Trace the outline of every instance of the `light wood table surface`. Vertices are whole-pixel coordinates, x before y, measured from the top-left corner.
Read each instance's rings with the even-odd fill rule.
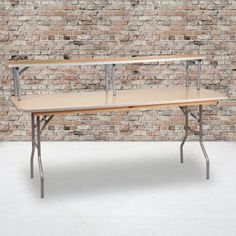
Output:
[[[143,63],[159,62],[178,61],[204,60],[207,57],[203,56],[194,54],[177,54],[175,55],[170,55],[150,56],[146,56],[140,57],[142,56],[132,57],[118,57],[96,58],[86,58],[67,60],[30,60],[8,61],[9,67],[17,67],[21,68],[30,67],[40,67],[51,66],[82,65],[92,65],[121,64]]]
[[[11,100],[17,109],[26,112],[41,113],[48,113],[53,114],[58,112],[62,113],[94,111],[126,109],[136,109],[152,107],[162,107],[185,106],[189,104],[195,105],[204,104],[215,104],[220,100],[226,98],[221,94],[211,90],[202,89],[198,90],[192,87],[184,87],[180,86],[178,87],[153,88],[130,90],[118,90],[116,96],[113,96],[112,92],[101,91],[91,92],[66,93],[42,95],[32,95],[22,96],[22,100],[19,102],[15,96],[11,97]]]

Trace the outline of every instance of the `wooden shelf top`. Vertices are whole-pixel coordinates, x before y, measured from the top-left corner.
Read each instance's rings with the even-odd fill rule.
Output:
[[[124,57],[102,58],[83,58],[75,60],[30,60],[8,61],[9,67],[17,67],[21,68],[30,67],[38,67],[59,66],[63,66],[84,65],[97,65],[122,64],[143,63],[160,62],[177,61],[181,61],[202,60],[206,58],[203,56],[198,55],[194,54],[177,54],[175,55],[165,55],[155,56],[133,57]]]
[[[178,87],[153,88],[130,90],[117,90],[117,95],[113,97],[112,91],[107,92],[105,91],[88,92],[68,93],[44,95],[32,95],[22,96],[22,100],[18,101],[17,97],[13,96],[11,100],[15,107],[19,110],[27,112],[40,113],[51,113],[60,112],[69,113],[73,111],[81,112],[91,110],[99,111],[100,110],[111,110],[135,108],[144,108],[150,106],[162,107],[177,106],[182,106],[193,103],[194,105],[207,104],[214,104],[223,99],[228,99],[220,93],[211,90],[203,89],[198,90],[192,87],[188,87],[176,86]]]

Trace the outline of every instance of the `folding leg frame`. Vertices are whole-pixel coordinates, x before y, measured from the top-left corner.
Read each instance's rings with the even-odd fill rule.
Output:
[[[180,107],[185,117],[185,125],[184,127],[185,131],[185,135],[182,142],[180,146],[180,160],[182,164],[184,160],[183,157],[183,147],[188,137],[189,133],[193,133],[197,135],[199,135],[199,139],[200,145],[204,155],[206,162],[206,179],[209,179],[210,177],[210,162],[206,151],[203,142],[203,132],[202,111],[202,105],[199,105],[199,112],[198,116],[191,112],[189,112],[189,110],[188,106]],[[190,128],[188,120],[189,120],[189,115],[190,115],[194,118],[195,118],[199,125],[199,131],[195,131]]]
[[[41,192],[41,198],[44,198],[44,175],[42,162],[41,157],[41,141],[40,136],[42,132],[45,128],[46,126],[53,117],[53,115],[49,116],[43,116],[41,120],[40,121],[40,116],[36,116],[36,123],[35,120],[35,116],[32,112],[31,116],[32,136],[32,149],[30,161],[30,168],[31,178],[35,177],[34,176],[34,159],[35,149],[37,149],[37,153],[40,178]],[[41,128],[41,123],[43,123],[44,121],[44,123]]]
[[[32,149],[30,161],[30,168],[31,178],[34,178],[34,161],[35,151],[37,148],[37,154],[39,170],[40,177],[41,193],[41,198],[44,198],[44,175],[42,162],[41,157],[41,139],[40,137],[42,132],[53,117],[53,115],[49,116],[44,116],[40,119],[40,115],[37,115],[35,120],[35,116],[32,112],[31,116],[32,134]],[[182,142],[180,146],[180,160],[182,164],[184,160],[183,155],[183,148],[186,141],[188,137],[189,133],[193,133],[199,135],[199,139],[200,145],[204,155],[206,162],[206,179],[209,179],[210,175],[210,164],[208,156],[203,143],[203,132],[202,125],[203,127],[202,116],[202,105],[199,105],[199,112],[198,116],[189,111],[189,107],[187,106],[181,106],[180,108],[182,111],[185,117],[185,125],[184,127],[185,131],[185,135]],[[189,125],[189,115],[190,115],[196,119],[199,125],[199,131],[193,131]],[[43,125],[40,124],[43,123]]]

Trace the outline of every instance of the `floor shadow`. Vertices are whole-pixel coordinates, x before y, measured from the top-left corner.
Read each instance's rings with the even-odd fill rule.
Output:
[[[58,165],[52,167],[51,165],[45,168],[45,185],[46,195],[61,197],[67,195],[95,194],[107,192],[105,193],[141,188],[155,187],[156,188],[169,188],[174,185],[178,185],[181,187],[203,181],[205,177],[204,166],[198,162],[193,158],[186,160],[184,164],[179,164],[179,157],[168,157],[163,156],[156,158],[137,158],[138,160],[131,159],[113,160],[107,163],[103,161],[99,162],[82,164],[74,163],[76,164],[66,164],[62,166]],[[39,177],[36,169],[35,178],[30,186],[35,193],[39,195]],[[24,177],[29,175],[29,170],[24,169]]]

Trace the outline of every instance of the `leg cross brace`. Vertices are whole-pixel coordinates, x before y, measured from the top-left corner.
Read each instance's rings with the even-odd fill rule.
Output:
[[[208,156],[203,143],[203,132],[202,111],[202,105],[199,105],[199,111],[198,116],[193,113],[189,111],[189,107],[187,106],[181,106],[180,108],[182,111],[185,117],[185,124],[184,128],[185,132],[185,135],[181,143],[180,148],[180,160],[182,164],[183,162],[183,147],[187,139],[189,134],[192,133],[199,136],[199,140],[201,148],[203,152],[206,162],[206,179],[209,179],[210,175],[210,164]],[[189,115],[191,115],[197,122],[199,126],[199,131],[192,130],[190,126],[189,125]]]
[[[35,149],[37,149],[38,163],[40,176],[41,184],[41,198],[45,197],[44,196],[44,175],[42,163],[41,158],[41,141],[40,136],[42,132],[53,117],[53,115],[49,116],[43,116],[41,120],[40,121],[40,116],[37,116],[36,119],[36,123],[35,120],[35,116],[32,112],[31,116],[32,136],[32,149],[30,161],[31,177],[32,179],[34,176],[34,159]],[[41,123],[43,123],[42,127],[41,124]]]
[[[202,105],[199,105],[199,112],[198,116],[189,111],[189,107],[187,106],[181,106],[180,108],[182,111],[185,117],[185,125],[184,127],[185,131],[185,135],[182,142],[180,146],[180,151],[181,163],[183,163],[183,147],[190,133],[194,133],[195,135],[199,135],[199,139],[200,145],[204,155],[206,162],[206,178],[209,179],[209,175],[210,171],[209,172],[210,164],[209,159],[207,153],[203,144],[203,135],[202,124],[203,126],[202,117]],[[40,120],[40,116],[36,116],[36,120],[35,121],[35,116],[32,112],[31,116],[32,134],[32,149],[30,161],[31,177],[32,179],[34,176],[34,159],[35,149],[37,149],[37,153],[39,170],[40,175],[41,193],[41,198],[45,197],[44,196],[44,176],[43,167],[41,159],[41,141],[40,136],[42,132],[53,117],[53,115],[49,116],[43,116]],[[199,127],[199,131],[193,131],[189,125],[189,115],[191,115],[198,123]]]

